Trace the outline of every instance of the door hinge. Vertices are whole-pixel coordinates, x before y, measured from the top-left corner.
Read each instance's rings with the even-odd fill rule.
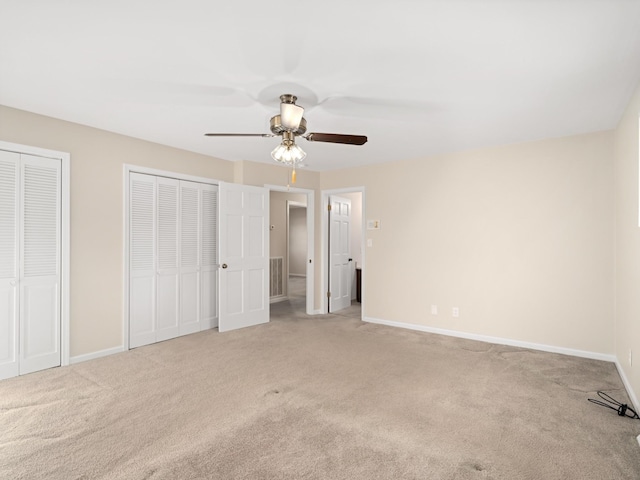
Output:
[[[328,206],[328,211],[331,211],[332,210],[332,206],[330,203]]]
[[[331,296],[331,292],[327,292],[327,298],[330,298]]]

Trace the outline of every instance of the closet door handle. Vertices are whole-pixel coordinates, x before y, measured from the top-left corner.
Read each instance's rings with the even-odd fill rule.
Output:
[[[224,269],[228,268],[228,266],[225,262],[224,264],[223,262],[222,267]]]

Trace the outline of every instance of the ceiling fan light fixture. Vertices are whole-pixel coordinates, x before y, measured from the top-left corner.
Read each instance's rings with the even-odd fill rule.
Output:
[[[281,143],[271,152],[271,155],[274,160],[279,162],[283,162],[284,160],[284,156],[286,151],[286,147],[285,145]]]
[[[284,164],[294,166],[305,158],[306,154],[299,146],[294,143],[283,142],[276,147],[271,153],[272,158],[276,161]]]
[[[311,142],[320,142],[353,145],[364,145],[367,141],[367,137],[362,135],[352,135],[329,133],[307,133],[307,120],[303,117],[304,108],[296,105],[297,96],[290,94],[282,94],[280,98],[280,114],[271,117],[269,122],[271,134],[225,133],[206,133],[205,136],[216,137],[269,137],[282,136],[282,142],[275,147],[271,153],[272,159],[292,169],[292,183],[295,183],[295,169],[305,165],[301,162],[306,158],[306,154],[295,142],[296,136]]]
[[[293,163],[296,164],[300,162],[305,159],[307,154],[297,144],[293,144],[290,148],[289,151],[291,152]]]

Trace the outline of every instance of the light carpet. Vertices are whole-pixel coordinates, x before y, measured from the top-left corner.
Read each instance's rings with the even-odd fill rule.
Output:
[[[640,432],[640,421],[618,417],[616,413],[586,401],[600,389],[629,404],[615,366],[610,363],[465,340],[365,323],[346,314],[308,317],[285,302],[273,306],[271,323],[226,333],[207,331],[72,366],[48,370],[0,382],[0,479],[353,479],[640,479],[640,449],[635,438]]]

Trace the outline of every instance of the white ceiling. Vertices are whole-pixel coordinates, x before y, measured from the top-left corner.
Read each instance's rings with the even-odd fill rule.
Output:
[[[342,0],[304,1],[214,0],[0,1],[0,104],[88,125],[229,160],[272,162],[269,153],[279,142],[273,138],[206,138],[204,132],[268,133],[268,119],[279,111],[279,94],[294,93],[304,107],[309,131],[368,135],[369,142],[363,147],[297,141],[307,151],[310,170],[327,170],[614,128],[640,78],[640,0],[508,0],[498,1]]]

